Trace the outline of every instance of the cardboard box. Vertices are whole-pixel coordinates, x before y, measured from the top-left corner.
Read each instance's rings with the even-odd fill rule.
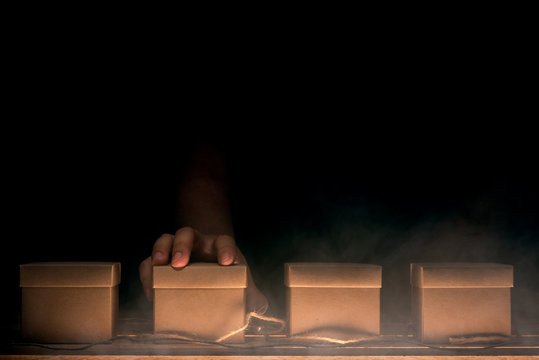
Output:
[[[245,321],[245,291],[247,284],[247,267],[243,265],[220,266],[216,263],[193,263],[182,269],[177,270],[168,265],[164,266],[154,266],[153,271],[154,303],[154,333],[173,331],[192,338],[208,340],[216,340],[225,335],[242,327]],[[243,342],[243,331],[227,339],[226,342]]]
[[[286,263],[285,268],[285,284],[287,288],[287,308],[289,332],[291,336],[297,335],[322,336],[340,339],[351,338],[365,334],[380,334],[380,295],[382,267],[377,265],[341,263]]]
[[[24,264],[20,266],[20,285],[22,289],[22,336],[26,339],[38,342],[57,343],[88,343],[106,340],[115,336],[118,316],[118,285],[120,281],[120,264],[111,262],[44,262]]]
[[[491,263],[411,263],[412,315],[418,338],[425,343],[447,343],[450,336],[471,336],[481,334],[497,334],[511,336],[511,307],[510,290],[513,285],[513,266]]]

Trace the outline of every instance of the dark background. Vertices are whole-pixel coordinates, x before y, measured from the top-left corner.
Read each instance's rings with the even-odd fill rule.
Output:
[[[373,263],[383,265],[382,321],[406,321],[408,306],[408,269],[410,261],[487,261],[515,265],[514,310],[520,319],[536,319],[539,287],[537,137],[532,123],[537,117],[536,100],[529,88],[537,83],[532,52],[524,36],[531,21],[499,28],[476,26],[476,19],[470,21],[476,31],[455,32],[454,23],[435,33],[419,25],[394,30],[370,29],[359,38],[310,34],[284,45],[274,43],[273,35],[264,34],[264,39],[236,42],[210,34],[201,42],[191,34],[169,43],[156,40],[162,37],[128,33],[116,37],[110,32],[98,33],[93,24],[78,32],[52,23],[40,28],[16,29],[19,37],[10,37],[4,115],[1,133],[3,210],[1,275],[3,284],[2,324],[17,324],[19,302],[18,265],[26,262],[76,260],[117,261],[122,262],[121,307],[149,309],[138,280],[138,263],[150,254],[154,240],[163,233],[176,231],[176,193],[182,165],[195,137],[209,137],[225,149],[230,162],[231,198],[237,243],[248,258],[256,281],[270,299],[270,314],[283,315],[283,263],[289,261],[344,261]]]
[[[411,261],[482,261],[507,263],[515,266],[515,287],[513,297],[515,318],[527,320],[537,315],[535,304],[538,298],[538,177],[535,171],[535,140],[529,128],[511,125],[509,120],[471,125],[472,121],[459,122],[454,118],[461,110],[439,122],[426,117],[416,123],[410,121],[392,122],[359,112],[343,121],[318,113],[317,121],[281,122],[271,118],[234,123],[222,121],[210,130],[207,120],[201,118],[181,119],[162,127],[146,122],[115,127],[88,122],[75,128],[65,124],[20,128],[3,136],[18,140],[6,149],[3,175],[6,183],[4,190],[5,220],[2,271],[7,302],[2,315],[11,324],[17,324],[19,303],[18,264],[34,261],[118,261],[122,263],[121,304],[123,309],[150,310],[152,305],[143,298],[138,278],[138,263],[151,254],[152,244],[161,233],[176,231],[175,207],[177,186],[185,156],[192,145],[194,134],[207,136],[222,147],[229,160],[232,207],[237,242],[249,261],[257,283],[270,299],[270,315],[284,316],[283,263],[290,261],[339,261],[373,263],[383,265],[382,316],[383,323],[406,322],[408,314],[408,268]]]
[[[229,153],[233,215],[237,242],[248,259],[256,281],[270,300],[270,315],[283,316],[283,263],[289,261],[341,261],[375,263],[383,266],[382,328],[392,322],[406,323],[409,309],[408,270],[411,261],[485,261],[512,264],[515,268],[515,286],[512,295],[515,331],[539,322],[539,242],[536,107],[537,61],[532,46],[535,20],[525,18],[534,11],[489,8],[420,9],[414,17],[398,8],[355,15],[352,22],[335,15],[336,25],[320,16],[290,15],[285,23],[256,21],[222,26],[205,12],[193,22],[164,19],[156,14],[157,24],[125,7],[116,12],[111,9],[57,10],[48,8],[6,9],[6,32],[3,44],[3,90],[0,135],[2,193],[1,332],[18,328],[20,299],[19,264],[34,261],[118,261],[122,263],[121,308],[151,311],[151,304],[144,300],[138,278],[138,264],[150,254],[154,240],[164,232],[174,232],[177,183],[193,136],[211,136]]]

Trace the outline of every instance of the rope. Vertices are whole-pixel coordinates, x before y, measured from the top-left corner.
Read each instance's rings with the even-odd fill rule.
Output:
[[[255,318],[265,321],[278,323],[280,324],[280,328],[270,333],[276,333],[282,331],[286,326],[286,322],[281,319],[270,317],[259,314],[255,312],[250,312],[247,316],[245,325],[236,330],[224,335],[215,341],[218,343],[221,343],[232,336],[246,330],[249,326],[252,319]]]
[[[291,336],[289,338],[290,342],[298,341],[307,341],[322,342],[341,345],[347,345],[367,341],[381,340],[380,336],[366,336],[347,340],[343,340],[329,337],[317,336]]]

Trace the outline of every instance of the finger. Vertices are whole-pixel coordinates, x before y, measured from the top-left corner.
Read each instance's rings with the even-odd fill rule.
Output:
[[[139,268],[139,275],[142,286],[146,297],[149,301],[153,301],[153,285],[152,274],[153,270],[152,261],[152,257],[149,257],[140,263]]]
[[[172,252],[173,256],[171,261],[171,265],[176,268],[180,268],[186,266],[189,261],[191,252],[195,238],[195,231],[190,227],[183,227],[176,232],[173,243],[173,247]]]
[[[230,265],[234,263],[237,257],[237,253],[235,241],[232,236],[226,235],[219,235],[215,241],[214,244],[215,251],[217,255],[217,260],[220,265]]]
[[[250,288],[256,288],[252,274],[246,260],[244,256],[239,249],[237,252],[237,259],[236,264],[243,264],[247,265],[247,287]]]
[[[170,234],[163,234],[158,238],[154,244],[151,259],[151,265],[163,265],[168,264],[169,255],[171,251],[172,243],[173,245],[174,236]]]
[[[269,304],[268,300],[265,296],[256,286],[249,267],[247,267],[247,277],[248,283],[246,291],[246,305],[249,312],[253,311],[259,314],[263,314],[267,311]],[[246,260],[244,256],[240,250],[237,250],[237,258],[235,263],[240,264],[244,264],[248,265]]]
[[[267,299],[263,293],[259,289],[254,286],[246,288],[246,307],[248,312],[255,312],[259,314],[263,314],[267,311],[269,304]]]

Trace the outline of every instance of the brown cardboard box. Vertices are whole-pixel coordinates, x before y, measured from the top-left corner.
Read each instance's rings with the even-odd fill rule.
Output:
[[[163,266],[154,266],[153,271],[154,303],[154,329],[155,333],[173,331],[192,338],[208,340],[215,340],[243,326],[245,319],[245,289],[247,285],[247,267],[243,265],[221,266],[215,263],[193,263],[182,269],[176,270],[169,265]],[[227,339],[226,342],[243,342],[243,331]]]
[[[118,285],[120,281],[120,264],[109,262],[44,262],[24,264],[20,266],[20,285],[22,289],[22,334],[24,338],[38,342],[61,343],[89,343],[105,340],[115,336],[118,314]]]
[[[357,337],[362,334],[380,334],[380,310],[381,266],[364,264],[336,263],[286,263],[285,268],[285,284],[287,288],[287,307],[289,331],[291,336],[302,334],[313,336],[323,336],[341,339]]]
[[[513,285],[513,267],[508,265],[489,263],[411,263],[412,304],[412,315],[415,325],[418,338],[425,343],[447,343],[450,336],[471,336],[479,334],[492,334],[511,335],[511,309],[510,290]]]

